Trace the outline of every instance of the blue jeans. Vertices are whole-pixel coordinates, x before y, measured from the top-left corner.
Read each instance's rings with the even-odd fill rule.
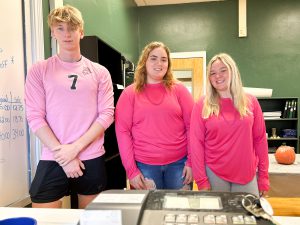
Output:
[[[153,180],[157,189],[180,189],[185,185],[183,184],[184,178],[182,175],[184,166],[187,159],[185,156],[184,158],[173,163],[172,163],[165,165],[152,165],[146,164],[139,162],[137,162],[137,166],[145,178]]]

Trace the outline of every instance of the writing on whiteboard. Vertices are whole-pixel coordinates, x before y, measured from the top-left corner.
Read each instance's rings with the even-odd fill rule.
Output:
[[[24,105],[20,97],[18,96],[14,96],[11,92],[8,94],[0,95],[0,140],[1,142],[6,141],[11,141],[19,138],[24,136],[25,134],[24,125],[23,127],[24,121]]]
[[[0,47],[0,69],[5,69],[10,65],[14,64],[15,62],[15,57],[13,56],[5,56],[4,51],[4,49]]]

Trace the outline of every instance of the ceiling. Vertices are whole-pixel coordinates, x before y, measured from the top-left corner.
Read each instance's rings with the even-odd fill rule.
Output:
[[[135,0],[137,6],[144,6],[159,5],[176,4],[193,3],[205,2],[218,1],[225,1],[223,0]]]

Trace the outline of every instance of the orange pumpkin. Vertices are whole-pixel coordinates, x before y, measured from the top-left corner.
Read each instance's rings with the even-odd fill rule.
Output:
[[[287,145],[283,145],[279,147],[278,147],[275,153],[275,157],[276,161],[280,164],[284,164],[289,165],[294,163],[296,157],[294,149],[294,147],[286,146]]]

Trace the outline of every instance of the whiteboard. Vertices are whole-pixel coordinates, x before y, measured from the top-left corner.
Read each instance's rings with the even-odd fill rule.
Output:
[[[0,206],[6,206],[23,199],[28,196],[29,183],[28,162],[27,131],[25,118],[24,95],[25,63],[25,56],[23,30],[23,25],[22,0],[12,1],[0,0],[1,5],[0,10],[1,24],[0,47]]]

